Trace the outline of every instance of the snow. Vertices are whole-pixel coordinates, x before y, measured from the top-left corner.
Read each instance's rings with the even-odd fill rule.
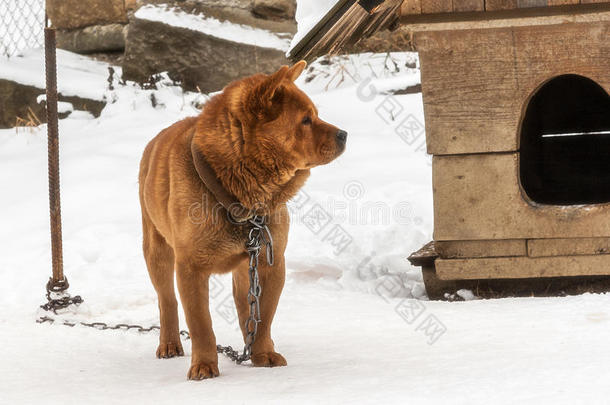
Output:
[[[290,49],[293,49],[307,34],[340,0],[298,0],[295,18],[297,22],[297,32],[294,36],[290,45]]]
[[[221,21],[212,17],[207,17],[202,14],[196,15],[187,13],[182,11],[177,8],[166,5],[145,5],[136,11],[135,16],[136,18],[164,23],[173,26],[198,31],[207,35],[226,40],[265,48],[272,48],[287,51],[290,43],[290,34],[277,34],[267,30],[255,28],[240,24],[235,24],[228,21]]]
[[[109,64],[59,49],[56,56],[58,65],[57,74],[58,91],[65,96],[78,96],[95,100],[104,100],[108,85],[107,79],[109,75]],[[46,88],[45,81],[45,74],[44,53],[39,49],[29,49],[21,52],[8,59],[0,60],[0,78],[13,81],[42,89]],[[121,77],[121,68],[114,66],[115,76]]]
[[[67,113],[71,113],[75,110],[72,104],[68,102],[58,101],[57,104],[57,109],[58,113],[62,114]],[[46,94],[40,94],[36,99],[37,103],[39,104],[43,102],[47,103],[46,102]]]
[[[469,301],[477,299],[477,298],[471,290],[465,289],[461,289],[456,292],[456,294],[459,296],[464,300],[467,301]]]
[[[405,257],[431,239],[432,218],[431,162],[423,150],[423,108],[420,94],[394,95],[388,90],[403,88],[419,81],[418,71],[411,68],[415,54],[365,55],[333,59],[333,64],[313,64],[298,83],[313,98],[323,118],[350,132],[346,153],[330,165],[315,169],[303,192],[291,203],[292,223],[287,256],[288,275],[274,324],[276,348],[288,359],[288,367],[267,370],[237,365],[220,356],[221,377],[200,382],[185,381],[191,353],[190,341],[184,341],[186,357],[164,360],[154,358],[159,335],[35,324],[50,269],[45,126],[28,130],[0,130],[0,184],[4,185],[0,202],[0,320],[2,403],[175,403],[205,399],[209,403],[486,403],[603,403],[608,396],[610,320],[610,295],[586,295],[571,297],[430,302],[426,298],[419,269],[410,266]],[[113,83],[115,89],[106,93],[109,103],[98,119],[75,111],[60,123],[64,261],[71,293],[81,295],[86,302],[57,318],[89,322],[158,324],[156,297],[142,258],[137,176],[139,159],[146,143],[161,130],[182,117],[197,114],[194,106],[206,98],[200,94],[184,93],[164,78],[155,90],[143,90],[132,84]],[[214,277],[211,290],[211,310],[218,343],[242,347],[233,310],[230,277]],[[311,210],[324,210],[331,220],[320,231],[307,219]],[[107,75],[102,69],[92,72],[90,87],[107,86]],[[342,229],[349,238],[336,239],[330,231]],[[343,81],[337,79],[351,66]],[[158,106],[150,104],[153,92]],[[181,327],[186,325],[180,308]]]

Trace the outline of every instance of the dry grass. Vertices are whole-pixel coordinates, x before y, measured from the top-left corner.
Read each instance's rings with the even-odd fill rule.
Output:
[[[34,111],[28,106],[26,118],[24,118],[17,116],[15,120],[15,129],[18,134],[21,129],[30,132],[34,132],[35,128],[36,128],[42,124],[41,120],[38,117]]]

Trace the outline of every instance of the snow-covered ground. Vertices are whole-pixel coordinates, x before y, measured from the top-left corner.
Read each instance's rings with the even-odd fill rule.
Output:
[[[205,401],[211,403],[414,403],[604,403],[610,392],[607,380],[610,375],[610,296],[588,295],[566,298],[479,300],[455,303],[427,301],[419,270],[409,265],[405,257],[431,239],[432,221],[431,171],[428,157],[423,150],[423,114],[420,94],[392,95],[390,90],[410,87],[420,79],[414,54],[350,56],[312,66],[298,81],[316,103],[323,118],[349,131],[347,152],[331,165],[315,169],[303,192],[291,204],[293,220],[287,254],[289,275],[274,324],[274,341],[290,366],[276,369],[257,369],[220,360],[221,376],[213,380],[186,382],[191,343],[185,342],[186,357],[159,361],[154,356],[158,335],[35,324],[50,269],[45,126],[31,130],[0,130],[0,275],[0,339],[2,351],[0,366],[0,403],[109,403]],[[158,324],[156,300],[141,253],[140,217],[137,193],[137,168],[144,145],[160,130],[182,117],[197,113],[194,105],[206,99],[162,81],[157,90],[141,90],[129,82],[103,94],[110,102],[98,120],[76,112],[60,122],[62,196],[65,270],[73,292],[86,300],[80,307],[61,316],[65,320]],[[212,284],[212,311],[218,343],[241,347],[228,277],[217,277]],[[81,66],[91,74],[91,87],[106,86],[107,65],[97,63]],[[59,53],[61,79],[63,69],[70,65],[73,55]],[[6,63],[0,60],[0,77]]]

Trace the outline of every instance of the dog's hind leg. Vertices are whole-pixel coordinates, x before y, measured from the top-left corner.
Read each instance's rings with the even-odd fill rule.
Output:
[[[145,213],[143,213],[143,248],[150,278],[157,293],[160,315],[160,342],[156,352],[157,358],[168,358],[185,355],[180,341],[177,303],[174,288],[174,251],[167,243],[163,236],[159,233]]]

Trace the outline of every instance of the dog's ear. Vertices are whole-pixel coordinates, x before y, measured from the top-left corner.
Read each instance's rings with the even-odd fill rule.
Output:
[[[294,82],[302,73],[306,67],[307,66],[307,62],[305,60],[301,60],[295,64],[290,68],[289,67],[288,75],[287,75],[289,79],[290,80]]]
[[[258,116],[267,115],[272,110],[273,100],[279,87],[287,77],[290,68],[287,66],[283,66],[276,72],[267,76],[252,89],[248,94],[246,103],[248,108],[254,115]]]
[[[290,70],[289,66],[282,66],[278,71],[270,75],[257,87],[255,91],[257,97],[262,104],[266,104],[270,103],[274,96],[276,91],[279,87],[282,82],[287,76]]]

